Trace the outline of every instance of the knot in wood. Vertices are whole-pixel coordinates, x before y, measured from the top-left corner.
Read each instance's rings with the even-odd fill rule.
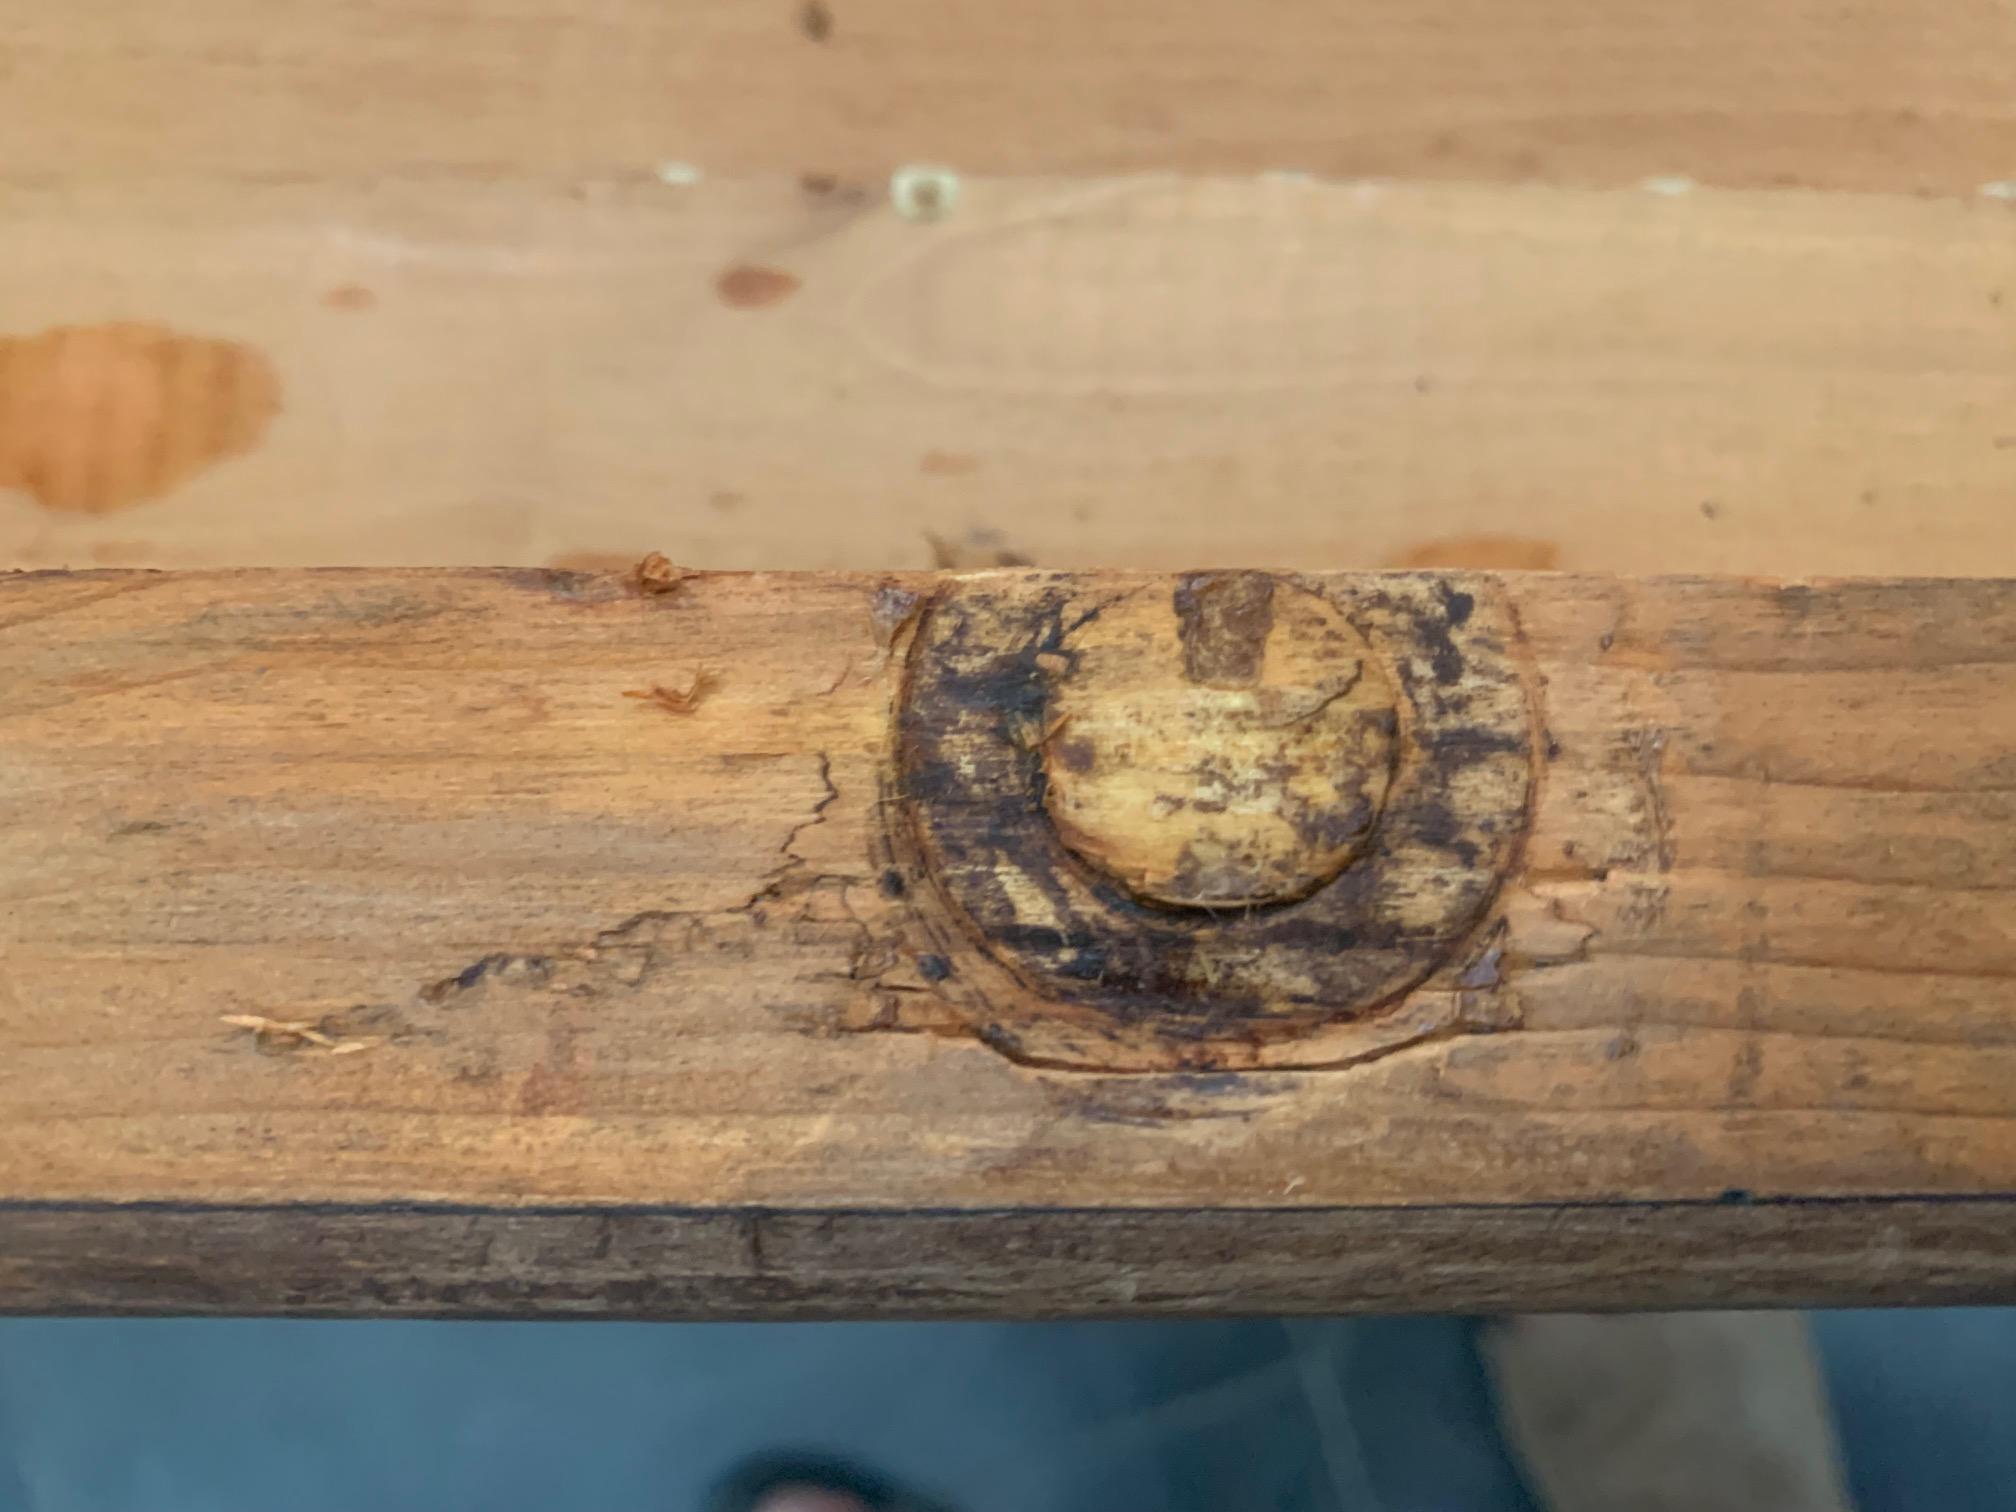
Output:
[[[1217,573],[1185,578],[1173,593],[1134,596],[1074,631],[1041,665],[1049,683],[1042,742],[1046,810],[1065,846],[1147,903],[1174,908],[1215,909],[1271,905],[1306,896],[1348,866],[1370,834],[1393,776],[1397,722],[1394,686],[1360,633],[1322,596],[1257,573]]]

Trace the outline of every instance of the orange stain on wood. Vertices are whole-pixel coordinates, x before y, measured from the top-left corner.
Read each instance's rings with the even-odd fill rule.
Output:
[[[278,374],[262,353],[240,344],[185,335],[152,323],[58,327],[26,338],[0,338],[0,488],[23,489],[52,510],[103,514],[157,497],[215,462],[254,448],[281,404]]]
[[[1494,570],[1550,570],[1558,565],[1561,549],[1554,542],[1522,537],[1479,534],[1432,540],[1403,552],[1389,564],[1395,568]]]
[[[322,298],[322,303],[329,308],[346,311],[362,311],[374,308],[378,302],[376,294],[367,287],[353,283],[336,286],[327,291]]]
[[[935,450],[924,452],[919,461],[919,471],[927,475],[952,476],[968,474],[977,470],[979,466],[978,458],[968,454]]]
[[[749,309],[766,307],[786,299],[800,287],[800,278],[779,268],[755,265],[738,265],[725,270],[716,281],[716,289],[722,301],[734,308]]]

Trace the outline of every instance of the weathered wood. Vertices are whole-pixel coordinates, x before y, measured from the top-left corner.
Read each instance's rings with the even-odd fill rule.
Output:
[[[2016,1293],[2006,1201],[2016,1192],[2016,756],[2016,586],[1998,581],[1800,583],[1425,574],[1170,578],[1006,572],[943,578],[366,571],[7,576],[0,592],[0,1306],[903,1312],[1973,1299]],[[1102,834],[1171,821],[1218,847],[1373,790],[1197,761],[1224,732],[1310,721],[1312,748],[1390,766],[1371,827],[1314,857],[1265,845],[1303,866],[1278,900],[1227,912],[1046,825],[1045,765],[1079,761],[1051,716],[1074,700],[1107,716],[1088,760],[1130,761],[1114,701],[1143,700],[1141,767],[1186,790],[1106,791]],[[1271,638],[1333,634],[1295,595],[1335,606],[1338,664],[1374,661],[1393,702],[1391,757],[1327,715],[1377,716],[1296,639],[1297,671],[1275,676]],[[1115,685],[1087,628],[1110,611],[1166,669]]]
[[[1251,1210],[1007,1209],[926,1212],[494,1208],[385,1204],[41,1204],[0,1206],[0,1310],[125,1313],[647,1318],[980,1318],[1424,1311],[1523,1311],[1870,1304],[1963,1304],[2009,1300],[2016,1257],[2016,1201],[1988,1199]]]
[[[1189,179],[967,178],[954,212],[929,225],[903,220],[882,192],[809,192],[789,177],[668,186],[643,173],[586,185],[540,178],[60,182],[9,187],[0,253],[0,566],[607,565],[658,548],[712,569],[928,568],[935,538],[970,566],[1005,552],[1048,566],[1548,567],[1613,572],[2016,574],[2007,503],[2016,493],[2016,215],[2007,203],[1912,196]],[[131,116],[124,109],[56,115],[64,134]]]

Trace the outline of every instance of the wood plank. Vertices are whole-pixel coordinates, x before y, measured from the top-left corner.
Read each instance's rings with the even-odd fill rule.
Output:
[[[686,1311],[1295,1308],[2008,1297],[2016,1162],[2016,850],[2007,731],[2016,697],[2016,588],[2006,581],[1807,583],[1490,574],[670,576],[656,593],[618,573],[388,571],[18,575],[0,581],[0,1306]],[[1278,679],[1311,678],[1331,718],[1372,716],[1285,660],[1288,646],[1334,645],[1361,702],[1371,665],[1393,690],[1391,780],[1338,874],[1293,899],[1227,912],[1117,893],[1084,847],[1059,870],[1038,771],[1106,770],[1043,716],[1060,695],[1187,709],[1211,731],[1289,730],[1288,756],[1360,751]],[[1169,692],[1092,682],[1107,627],[1167,603],[1170,673]],[[1262,672],[1195,674],[1189,654],[1259,635]],[[973,1261],[985,1237],[1022,1233],[1051,1259]],[[1234,815],[1291,811],[1264,766]],[[1260,583],[1272,597],[1266,630],[1225,609]],[[1170,819],[1229,780],[1199,767]],[[1701,1266],[1704,1253],[1750,1238],[1760,1254]],[[609,1245],[640,1273],[613,1288]]]
[[[1902,0],[1843,7],[1811,0],[1704,0],[1681,11],[1636,0],[1356,0],[1279,0],[1254,8],[1194,0],[1098,5],[1032,0],[1011,6],[912,0],[690,0],[686,3],[436,0],[389,15],[366,0],[208,0],[175,8],[172,25],[146,0],[102,0],[88,7],[11,5],[0,18],[9,77],[0,112],[11,178],[142,181],[159,174],[278,179],[647,171],[669,157],[721,174],[826,172],[880,179],[899,163],[927,160],[992,174],[1258,171],[1615,183],[1678,173],[1715,183],[1960,191],[2009,176],[2016,158],[2016,12],[2006,0],[1960,0],[1929,13]]]
[[[2006,204],[1847,194],[1598,191],[1236,180],[969,180],[949,218],[915,225],[884,204],[771,180],[669,185],[614,175],[594,183],[520,179],[11,187],[0,265],[0,564],[37,565],[607,564],[662,547],[695,566],[867,570],[930,565],[935,535],[966,563],[1006,551],[1051,566],[1501,566],[1637,572],[2016,574],[2016,536],[2002,527],[2016,480],[2016,216]]]

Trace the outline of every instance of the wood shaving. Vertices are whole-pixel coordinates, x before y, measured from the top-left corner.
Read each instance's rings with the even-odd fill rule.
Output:
[[[313,1046],[334,1055],[348,1055],[370,1050],[387,1042],[385,1036],[345,1037],[333,1036],[320,1029],[314,1021],[282,1020],[255,1014],[229,1014],[220,1016],[221,1021],[233,1027],[249,1030],[262,1042]]]

